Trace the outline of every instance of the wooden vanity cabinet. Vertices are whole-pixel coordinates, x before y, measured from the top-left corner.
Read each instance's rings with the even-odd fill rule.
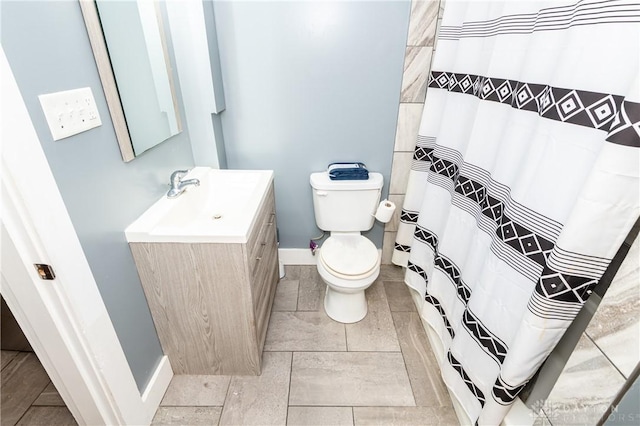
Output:
[[[261,373],[261,357],[279,273],[276,237],[275,208],[273,187],[273,182],[259,209],[246,243],[129,243],[164,353],[168,356],[175,374],[222,375],[257,375]]]

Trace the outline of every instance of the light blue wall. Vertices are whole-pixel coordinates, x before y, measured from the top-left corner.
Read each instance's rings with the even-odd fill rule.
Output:
[[[123,230],[167,190],[168,177],[174,169],[192,167],[193,161],[187,131],[148,151],[128,164],[122,161],[79,6],[77,1],[42,1],[14,2],[2,1],[0,5],[2,44],[85,253],[139,388],[143,390],[162,356],[162,351]],[[103,125],[95,129],[58,141],[53,141],[37,98],[38,94],[88,87],[92,89]],[[3,141],[3,143],[19,143],[19,141]]]
[[[381,172],[385,179],[384,196],[388,190],[410,9],[410,1],[382,2],[338,1],[334,2],[215,2],[214,7],[227,111],[221,114],[229,168],[256,169],[274,169],[277,210],[281,248],[302,248],[308,246],[309,238],[318,234],[313,214],[309,174],[326,168],[328,163],[338,161],[363,161],[371,170]],[[379,248],[382,244],[383,226],[377,222],[369,235]]]

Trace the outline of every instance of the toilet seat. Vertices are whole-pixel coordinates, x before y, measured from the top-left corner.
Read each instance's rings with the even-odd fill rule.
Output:
[[[328,271],[335,276],[347,280],[359,280],[367,277],[376,271],[379,265],[379,255],[376,246],[367,238],[359,234],[343,235],[329,237],[322,245],[320,251],[319,260]]]

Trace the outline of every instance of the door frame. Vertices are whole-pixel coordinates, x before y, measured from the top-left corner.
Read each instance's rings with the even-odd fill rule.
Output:
[[[173,373],[167,357],[163,357],[144,392],[139,391],[56,183],[5,54],[0,45],[1,155],[2,201],[0,205],[2,244],[2,277],[0,291],[55,386],[79,424],[149,424],[169,384]],[[34,266],[35,262],[52,265],[56,275],[54,280],[42,281]]]

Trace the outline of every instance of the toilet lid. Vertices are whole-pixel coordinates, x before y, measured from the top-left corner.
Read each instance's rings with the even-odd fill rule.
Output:
[[[322,245],[320,252],[321,259],[326,266],[337,273],[348,276],[356,276],[366,274],[376,267],[378,262],[378,252],[376,246],[368,239],[361,235],[342,235],[329,237]]]

